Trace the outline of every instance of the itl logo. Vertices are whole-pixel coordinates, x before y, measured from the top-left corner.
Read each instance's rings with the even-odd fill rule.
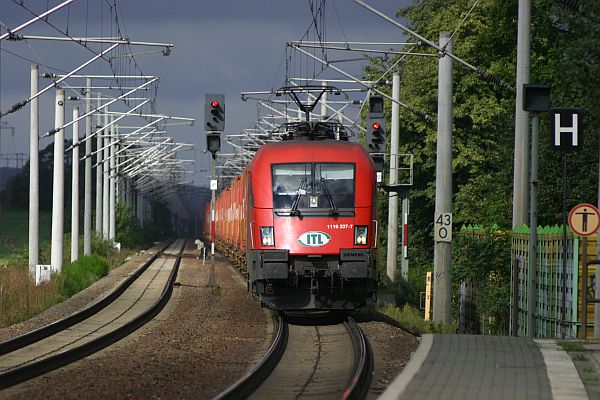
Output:
[[[326,245],[330,241],[331,237],[329,234],[322,232],[314,231],[310,231],[304,233],[299,236],[298,241],[301,245],[311,247],[317,247]]]

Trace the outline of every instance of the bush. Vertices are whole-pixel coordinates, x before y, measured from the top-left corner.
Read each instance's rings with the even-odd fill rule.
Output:
[[[108,274],[109,268],[108,262],[103,258],[97,255],[91,255],[89,256],[84,256],[74,262],[67,265],[63,268],[61,294],[66,297],[69,297],[86,288],[96,281]]]
[[[93,232],[92,243],[92,249],[93,253],[107,259],[116,253],[117,251],[112,241],[103,239],[102,237],[95,232]]]
[[[134,248],[137,247],[146,247],[155,241],[163,239],[165,235],[161,233],[156,224],[151,224],[140,227],[134,214],[132,206],[124,203],[119,203],[117,206],[116,221],[116,236],[115,240],[120,243],[124,247]]]
[[[511,233],[506,231],[502,231],[493,226],[491,228],[463,229],[456,239],[453,245],[453,264],[451,274],[452,282],[457,289],[461,282],[469,284],[472,300],[476,313],[465,313],[465,321],[468,333],[479,333],[503,335],[508,334],[510,318],[510,278],[511,274],[510,265]],[[460,295],[456,292],[454,303],[458,304]],[[480,328],[485,323],[485,329]]]
[[[448,325],[441,323],[435,323],[431,321],[425,321],[418,310],[406,304],[401,309],[391,304],[386,304],[386,305],[378,307],[378,311],[386,315],[399,322],[404,327],[415,334],[430,333],[456,333],[457,329],[457,324],[455,323]]]

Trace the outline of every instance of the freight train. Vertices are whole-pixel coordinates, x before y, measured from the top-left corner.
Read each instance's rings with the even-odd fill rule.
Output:
[[[361,144],[350,142],[342,126],[318,122],[302,122],[286,128],[289,132],[281,141],[262,145],[242,175],[234,179],[231,185],[220,193],[215,203],[215,234],[217,247],[235,261],[245,266],[249,291],[264,305],[276,310],[352,310],[364,306],[368,300],[376,300],[378,281],[375,252],[377,241],[376,200],[376,182],[374,162]],[[205,221],[210,221],[210,207],[208,207]],[[205,232],[210,232],[210,223],[206,223]]]

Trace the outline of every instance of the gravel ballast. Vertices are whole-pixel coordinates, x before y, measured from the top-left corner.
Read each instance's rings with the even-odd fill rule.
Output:
[[[203,267],[202,260],[195,259],[196,249],[188,248],[185,252],[171,300],[159,315],[132,335],[104,350],[56,371],[0,392],[0,399],[71,399],[133,398],[138,399],[211,399],[252,368],[268,347],[272,339],[273,325],[270,311],[262,308],[247,292],[245,280],[220,256],[216,256],[216,272],[218,288],[208,288],[210,260]],[[376,398],[407,363],[418,342],[416,338],[400,328],[381,320],[373,313],[361,311],[356,319],[372,344],[375,355],[375,374],[372,381],[369,398]],[[65,316],[95,301],[116,286],[150,256],[150,252],[135,257],[80,294],[28,321],[0,330],[0,340],[4,340]]]
[[[221,258],[217,256],[216,269],[219,288],[208,288],[209,262],[204,266],[195,257],[195,252],[188,248],[181,263],[178,279],[170,302],[156,318],[129,337],[102,351],[54,372],[0,392],[0,398],[28,400],[42,396],[46,399],[158,398],[167,399],[184,399],[211,398],[234,382],[256,363],[257,357],[264,352],[270,343],[272,327],[270,313],[262,308],[247,293],[242,278]]]

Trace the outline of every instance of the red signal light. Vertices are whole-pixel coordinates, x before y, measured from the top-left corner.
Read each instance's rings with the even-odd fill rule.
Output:
[[[211,107],[216,108],[220,105],[219,104],[217,101],[212,101],[211,103]]]
[[[376,129],[380,129],[381,127],[381,126],[378,122],[374,122],[372,125],[373,128]]]

